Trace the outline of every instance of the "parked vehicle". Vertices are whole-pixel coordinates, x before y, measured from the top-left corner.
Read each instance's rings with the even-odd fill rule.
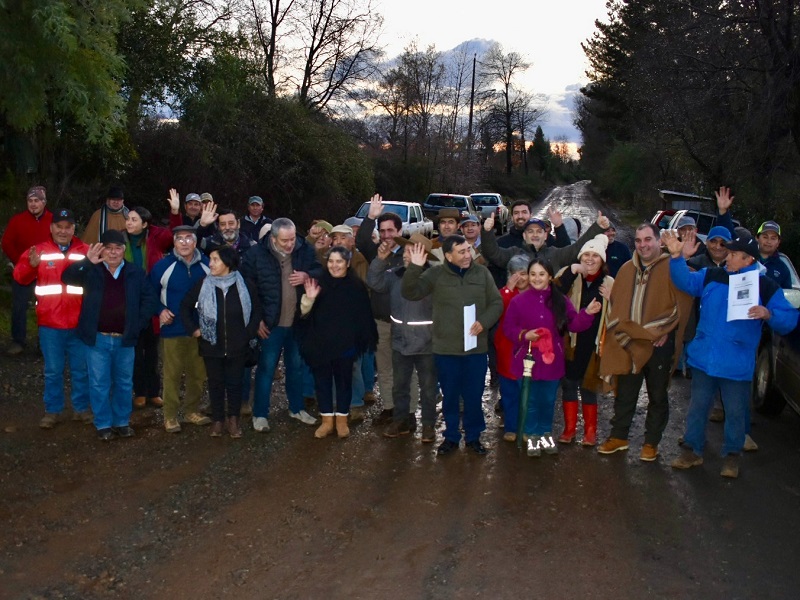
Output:
[[[758,352],[752,390],[752,400],[753,408],[763,414],[775,416],[780,413],[788,402],[795,411],[800,415],[800,326],[787,335],[782,336],[772,331],[769,327],[765,325]],[[784,295],[795,308],[800,308],[800,279],[790,259],[781,252],[780,257],[789,268],[792,281],[792,289],[784,289]]]
[[[667,229],[672,218],[677,211],[678,210],[672,209],[667,209],[665,210],[660,210],[655,213],[650,222],[655,225],[661,230]]]
[[[402,223],[401,235],[408,239],[412,233],[419,233],[431,239],[434,228],[433,222],[424,215],[421,205],[417,203],[394,201],[384,201],[383,206],[382,213],[392,212],[400,216]],[[365,201],[356,213],[355,216],[363,219],[368,215],[370,203]]]
[[[697,226],[697,237],[704,242],[710,229],[715,226],[717,218],[716,213],[707,212],[694,209],[685,209],[683,210],[677,210],[671,218],[667,228],[670,229],[677,229],[677,224],[682,217],[687,216],[693,218]],[[741,224],[738,220],[733,219],[734,226],[738,228]]]
[[[510,218],[508,207],[503,203],[501,195],[496,193],[482,192],[480,193],[473,193],[469,195],[473,201],[477,209],[481,211],[482,218],[485,219],[492,215],[495,217],[495,228],[497,235],[501,235],[507,231]]]
[[[456,194],[431,193],[422,204],[422,208],[426,217],[435,220],[439,212],[443,208],[455,208],[460,211],[462,218],[470,214],[474,215],[480,219],[481,213],[476,207],[473,201],[469,196]]]

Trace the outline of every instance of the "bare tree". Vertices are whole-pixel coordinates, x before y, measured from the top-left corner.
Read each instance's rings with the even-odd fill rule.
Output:
[[[288,19],[295,7],[295,0],[249,0],[250,14],[258,43],[263,54],[261,70],[268,95],[275,97],[282,83],[275,79],[282,54],[281,40],[291,35],[293,31]]]

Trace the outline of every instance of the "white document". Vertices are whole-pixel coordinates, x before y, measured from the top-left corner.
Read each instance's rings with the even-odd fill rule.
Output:
[[[759,274],[758,270],[753,270],[745,273],[741,273],[729,276],[729,289],[728,298],[727,321],[742,320],[749,319],[748,312],[751,307],[758,305],[759,301]]]
[[[463,324],[464,328],[464,348],[465,352],[477,347],[477,336],[471,335],[469,334],[472,324],[476,322],[476,305],[465,306],[463,310],[464,318]]]

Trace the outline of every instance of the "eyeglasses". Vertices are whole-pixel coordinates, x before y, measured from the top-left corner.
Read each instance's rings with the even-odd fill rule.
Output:
[[[193,237],[179,237],[174,239],[176,243],[187,244],[193,243],[195,241]]]

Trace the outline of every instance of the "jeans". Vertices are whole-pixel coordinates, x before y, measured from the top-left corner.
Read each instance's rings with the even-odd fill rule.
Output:
[[[352,386],[351,407],[364,407],[364,400],[363,398],[366,392],[365,381],[363,375],[363,363],[365,358],[364,354],[358,356],[353,365]]]
[[[87,360],[89,373],[90,397],[95,426],[98,430],[113,427],[128,426],[132,407],[133,372],[135,351],[133,347],[122,347],[122,336],[114,336],[97,333],[95,345],[87,348]]]
[[[479,441],[480,433],[486,429],[482,406],[482,398],[488,361],[486,352],[480,354],[452,355],[434,354],[438,378],[443,395],[442,409],[446,426],[444,433],[444,439],[456,443],[460,443],[461,435],[459,427],[459,400],[463,398],[463,420],[466,442]]]
[[[162,338],[163,374],[163,412],[165,420],[172,419],[177,419],[180,406],[180,391],[181,377],[185,372],[185,390],[183,404],[184,415],[198,412],[204,384],[206,380],[206,372],[203,360],[200,356],[198,344],[196,338],[185,336]]]
[[[335,384],[337,400],[334,412],[338,415],[347,415],[349,411],[352,391],[352,377],[354,356],[337,358],[325,364],[313,368],[312,372],[314,376],[318,407],[321,415],[332,415],[334,411],[333,389]]]
[[[393,420],[399,422],[406,421],[411,410],[412,396],[417,379],[422,409],[422,424],[428,426],[434,426],[436,419],[436,398],[438,391],[436,365],[433,354],[404,355],[394,349],[392,354],[393,372],[393,388],[392,393],[395,404],[393,415]],[[417,378],[413,377],[416,372]]]
[[[282,351],[284,355],[285,379],[285,384],[290,412],[296,413],[304,409],[303,384],[303,363],[300,356],[298,344],[294,332],[291,327],[278,327],[272,329],[268,338],[260,341],[261,349],[255,380],[255,392],[253,406],[253,418],[259,417],[268,418],[269,412],[274,371]]]
[[[391,324],[381,320],[376,320],[379,338],[376,352],[375,354],[377,365],[380,394],[384,410],[394,409],[394,401],[392,396],[393,382],[392,359],[392,347]]]
[[[724,440],[721,455],[725,456],[729,454],[739,454],[742,450],[745,440],[746,424],[749,420],[749,409],[751,381],[737,381],[724,378],[711,376],[694,366],[691,387],[691,398],[688,411],[684,441],[696,454],[702,455],[705,444],[705,431],[715,395],[720,391],[725,411],[724,432]]]
[[[242,403],[242,374],[244,370],[245,355],[234,357],[203,357],[208,377],[209,398],[213,421],[218,422],[224,421],[225,417],[239,417]],[[226,409],[226,395],[227,397],[227,412]]]
[[[529,435],[541,435],[552,432],[555,403],[559,384],[559,380],[544,381],[540,380],[530,380],[524,428],[524,434]],[[518,382],[522,390],[522,378]]]
[[[499,374],[499,388],[503,410],[504,431],[516,433],[518,428],[518,419],[520,391],[520,384],[519,380],[514,380]]]
[[[22,285],[18,283],[12,278],[11,284],[12,294],[11,336],[13,341],[22,346],[26,345],[27,331],[27,312],[29,304],[33,296],[36,283],[35,281],[27,285]]]
[[[134,373],[134,396],[151,398],[160,396],[161,386],[160,374],[158,370],[158,356],[159,336],[155,333],[151,321],[146,328],[141,331],[135,348]]]
[[[580,381],[568,379],[566,377],[561,381],[562,393],[562,401],[568,402],[571,401],[578,401],[579,389],[580,391],[580,399],[583,405],[597,405],[597,394],[594,392],[583,387]]]
[[[668,421],[669,413],[668,387],[671,375],[674,341],[671,337],[665,345],[654,349],[653,355],[640,372],[618,376],[618,387],[611,424],[611,437],[627,440],[631,423],[634,415],[642,382],[645,381],[648,397],[648,404],[645,422],[645,443],[656,446],[660,442]]]
[[[89,378],[87,367],[87,347],[78,337],[75,329],[58,329],[39,326],[39,342],[44,359],[44,397],[45,413],[59,413],[63,411],[65,406],[64,379],[64,368],[68,358],[70,368],[71,390],[71,398],[73,410],[77,412],[83,412],[88,410],[90,397]]]

